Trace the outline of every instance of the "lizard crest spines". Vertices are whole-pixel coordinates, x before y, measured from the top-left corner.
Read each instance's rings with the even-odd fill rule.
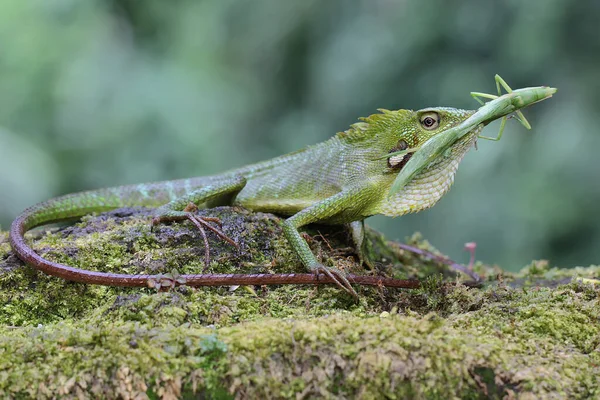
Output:
[[[348,143],[353,143],[379,135],[383,131],[389,131],[411,116],[413,112],[412,110],[403,110],[405,109],[396,110],[378,109],[379,114],[373,114],[366,117],[361,117],[358,119],[362,122],[357,122],[353,124],[345,131],[337,133],[336,137]]]

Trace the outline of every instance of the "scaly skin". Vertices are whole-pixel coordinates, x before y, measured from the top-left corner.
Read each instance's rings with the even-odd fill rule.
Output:
[[[180,280],[190,286],[236,284],[336,283],[355,296],[351,283],[414,288],[418,283],[379,277],[347,276],[337,269],[321,265],[297,230],[310,223],[345,224],[359,221],[376,214],[399,216],[431,207],[449,190],[460,162],[487,123],[552,95],[548,87],[519,89],[523,95],[532,95],[514,106],[514,96],[505,95],[491,101],[477,111],[443,108],[430,108],[422,110],[381,110],[327,141],[271,160],[247,166],[215,176],[116,187],[65,195],[33,206],[25,210],[12,224],[10,235],[13,249],[23,261],[48,274],[79,282],[119,286],[147,286],[152,280],[161,280],[160,276],[115,274],[87,271],[48,261],[39,256],[29,247],[24,238],[25,232],[40,225],[126,206],[158,207],[153,224],[190,218],[197,226],[208,223],[194,215],[190,206],[239,205],[255,211],[272,212],[288,216],[283,227],[287,239],[311,274],[235,275],[198,274],[181,276]],[[402,181],[402,190],[390,191],[406,165],[412,166],[410,178]],[[360,242],[362,224],[353,223],[353,237]],[[421,148],[430,150],[398,155],[394,152]]]

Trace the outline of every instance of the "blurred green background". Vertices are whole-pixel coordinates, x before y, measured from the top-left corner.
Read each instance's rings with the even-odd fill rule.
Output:
[[[379,108],[422,108],[428,106],[478,107],[469,91],[494,92],[493,74],[499,73],[513,88],[547,84],[560,88],[555,98],[524,111],[533,126],[531,133],[511,120],[501,142],[483,142],[463,160],[454,188],[431,210],[397,219],[374,217],[367,222],[400,240],[418,230],[443,251],[462,262],[469,260],[462,244],[476,240],[478,259],[514,270],[534,259],[545,258],[562,267],[600,263],[600,165],[597,155],[600,144],[598,123],[600,96],[600,1],[545,0],[465,1],[431,0],[294,1],[268,0],[263,1],[129,0],[99,1],[53,0],[3,0],[0,4],[0,227],[7,229],[12,218],[28,205],[68,192],[115,185],[210,174],[284,153],[325,139]]]

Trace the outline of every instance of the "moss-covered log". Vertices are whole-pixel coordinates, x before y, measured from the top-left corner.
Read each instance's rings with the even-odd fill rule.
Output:
[[[427,278],[423,288],[416,290],[359,288],[359,303],[336,288],[304,286],[192,288],[181,286],[166,292],[76,284],[47,276],[23,265],[11,252],[6,232],[0,232],[0,388],[3,397],[29,397],[174,398],[178,397],[297,398],[383,398],[503,398],[583,398],[600,397],[600,287],[575,279],[600,277],[600,266],[567,270],[550,269],[546,262],[534,262],[517,275],[479,264],[474,268],[486,279],[483,289],[472,289],[459,284],[462,279],[444,265],[415,256],[388,242],[378,232],[368,231],[377,274],[406,278]],[[31,234],[32,246],[47,258],[87,269],[134,273],[197,273],[202,271],[204,249],[200,235],[187,223],[162,226],[150,233],[148,209],[125,209],[86,218],[74,225]],[[213,273],[299,272],[304,270],[281,235],[280,221],[276,216],[229,208],[201,211],[222,218],[224,231],[240,244],[239,252],[210,235]],[[369,273],[357,263],[346,230],[315,225],[307,233],[312,248],[324,260],[357,273]],[[410,239],[412,245],[430,250],[431,246],[417,236]]]

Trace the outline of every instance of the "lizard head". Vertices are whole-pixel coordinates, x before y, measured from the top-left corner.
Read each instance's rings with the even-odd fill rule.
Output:
[[[391,216],[398,216],[413,212],[417,212],[432,206],[448,191],[453,182],[456,171],[460,162],[468,150],[474,143],[483,125],[476,126],[442,154],[431,162],[400,191],[392,196],[386,196],[396,177],[412,157],[414,151],[431,139],[459,125],[473,115],[477,111],[442,107],[434,107],[416,111],[408,110],[399,110],[395,111],[381,110],[383,118],[371,116],[365,120],[371,124],[380,124],[380,136],[377,142],[384,146],[379,151],[383,153],[387,168],[384,173],[386,183],[382,200],[375,213]],[[383,124],[387,124],[387,129],[381,129]]]
[[[338,139],[354,143],[359,147],[362,142],[373,157],[374,175],[381,176],[377,171],[381,171],[383,162],[387,163],[382,176],[382,182],[378,182],[382,192],[381,201],[368,211],[369,215],[378,214],[398,216],[432,207],[450,188],[459,164],[468,150],[475,142],[484,126],[497,119],[502,119],[498,138],[483,138],[495,140],[500,139],[508,114],[515,113],[517,118],[527,129],[531,127],[520,110],[528,106],[552,97],[557,89],[545,86],[532,87],[512,90],[500,76],[495,76],[498,95],[475,92],[471,92],[471,96],[478,100],[482,106],[476,110],[465,110],[441,107],[424,109],[416,111],[408,110],[379,110],[382,114],[374,114],[353,125],[349,131],[338,134]],[[486,104],[478,98],[492,99]],[[501,94],[501,86],[507,93]]]
[[[550,98],[557,90],[551,87],[541,86],[512,90],[500,76],[495,75],[498,96],[477,92],[470,93],[482,106],[477,110],[471,111],[441,108],[424,109],[416,112],[417,121],[420,125],[416,131],[415,116],[403,111],[407,123],[399,123],[399,133],[405,141],[407,132],[414,128],[414,144],[407,142],[414,154],[407,159],[408,152],[397,151],[388,154],[388,165],[398,169],[394,181],[390,184],[389,192],[382,201],[377,211],[384,215],[397,216],[431,207],[449,190],[459,164],[466,152],[474,143],[484,126],[497,119],[502,119],[500,131],[496,140],[500,138],[507,116],[512,113],[516,113],[516,119],[529,130],[531,127],[520,110],[525,107]],[[479,98],[492,99],[484,104]],[[501,95],[501,86],[508,92]]]
[[[531,129],[531,126],[521,111],[521,109],[552,97],[558,89],[545,86],[531,87],[514,90],[497,74],[495,77],[498,96],[479,92],[471,92],[471,96],[475,98],[482,106],[457,125],[447,128],[438,134],[431,137],[422,145],[396,178],[390,189],[389,198],[396,194],[423,171],[430,168],[441,156],[445,157],[452,148],[471,137],[475,140],[484,126],[497,119],[501,119],[500,130],[496,138],[480,137],[497,141],[501,137],[508,115],[514,113],[517,120],[527,129]],[[486,104],[480,98],[491,99]],[[501,94],[501,88],[505,89],[507,93]],[[478,132],[473,138],[472,132]]]
[[[416,111],[408,110],[399,110],[395,111],[379,110],[387,117],[395,116],[390,123],[389,129],[380,129],[382,133],[377,142],[383,145],[383,151],[391,155],[387,160],[388,167],[395,172],[399,172],[412,156],[414,150],[418,149],[429,139],[458,125],[474,114],[475,110],[466,110],[444,107],[434,107]],[[378,119],[371,116],[369,120]]]

